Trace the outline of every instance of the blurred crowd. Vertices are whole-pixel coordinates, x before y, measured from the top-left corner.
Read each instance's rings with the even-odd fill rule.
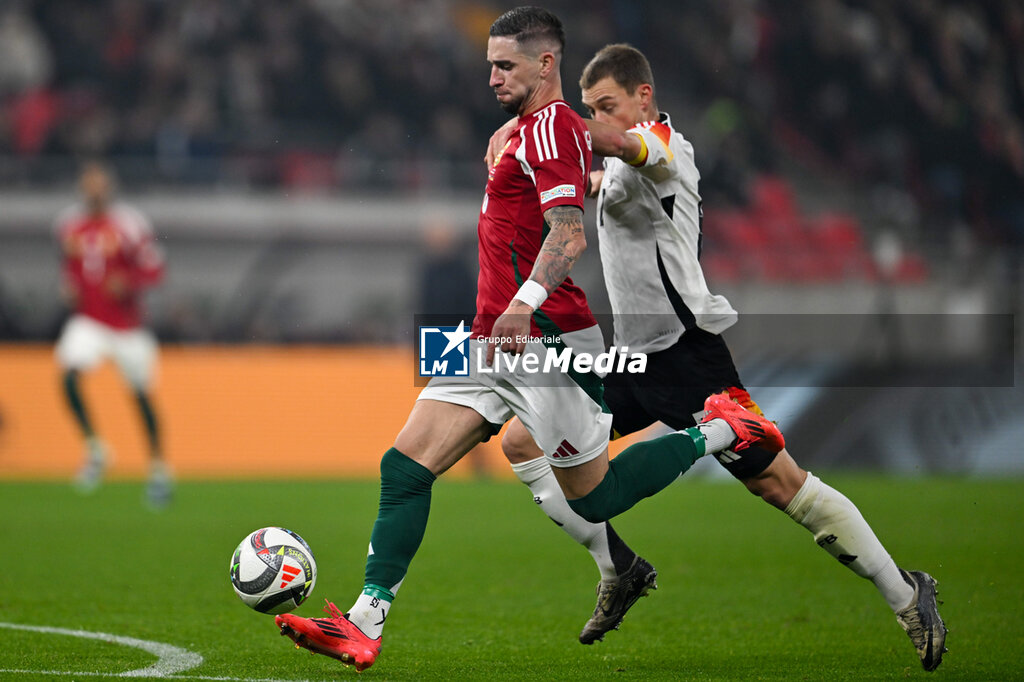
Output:
[[[981,238],[1024,245],[1024,5],[1014,0],[828,0],[730,1],[678,3],[676,18],[648,41],[656,64],[679,64],[687,98],[694,98],[712,142],[697,150],[715,163],[705,169],[705,190],[740,203],[749,201],[749,170],[771,170],[780,159],[794,158],[807,167],[857,184],[876,207],[874,222],[925,224],[927,230],[950,233],[965,225]]]
[[[910,194],[929,216],[929,223],[942,227],[944,218],[966,222],[985,236],[1022,244],[1024,236],[1024,4],[1010,0],[953,2],[875,0],[855,7],[836,2],[811,2],[809,12],[794,12],[778,24],[773,63],[769,65],[775,75],[777,103],[776,132],[797,149],[804,146],[853,177]]]
[[[406,191],[453,187],[478,189],[483,179],[481,157],[486,138],[505,119],[488,87],[484,53],[488,25],[507,5],[467,0],[7,0],[0,10],[0,181],[34,183],[60,173],[62,160],[93,156],[113,157],[129,179],[214,185],[326,188],[365,187]],[[893,220],[953,229],[957,224],[996,242],[1019,244],[1024,238],[1024,9],[1019,0],[694,0],[678,4],[648,0],[596,0],[586,3],[548,1],[567,26],[566,95],[578,107],[575,77],[591,54],[606,42],[630,41],[651,56],[663,104],[687,136],[696,140],[706,202],[736,206],[749,202],[753,179],[789,161],[865,188]]]

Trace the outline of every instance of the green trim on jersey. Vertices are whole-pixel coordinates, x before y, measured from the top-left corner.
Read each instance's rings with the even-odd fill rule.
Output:
[[[568,374],[579,387],[596,403],[600,405],[603,413],[610,414],[610,410],[603,399],[604,386],[602,378],[591,371],[581,373],[572,368],[571,363]],[[546,347],[555,349],[559,351],[566,349],[566,345],[561,341],[561,337],[564,333],[549,317],[538,308],[533,312],[531,317],[545,337],[559,338],[557,342],[544,339],[543,343]],[[518,269],[518,255],[515,249],[514,239],[509,244],[514,275],[517,285],[521,286],[525,283]],[[542,241],[551,230],[545,219],[542,234]]]

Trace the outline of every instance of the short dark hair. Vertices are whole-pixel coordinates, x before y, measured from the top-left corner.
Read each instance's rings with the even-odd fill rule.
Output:
[[[632,95],[641,84],[649,84],[654,89],[653,74],[649,63],[643,53],[629,44],[620,43],[608,45],[599,50],[586,66],[580,79],[581,90],[591,88],[599,81],[610,76],[617,84]]]
[[[561,21],[552,13],[545,9],[534,6],[521,6],[508,11],[495,20],[491,26],[489,34],[492,37],[514,37],[517,43],[521,47],[525,44],[542,42],[552,45],[556,45],[559,53],[564,52],[565,44],[565,34]]]

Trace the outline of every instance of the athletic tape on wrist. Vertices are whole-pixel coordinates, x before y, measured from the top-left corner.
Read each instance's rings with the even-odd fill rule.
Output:
[[[530,306],[535,310],[539,309],[548,296],[546,289],[539,283],[533,280],[528,279],[520,288],[514,298]]]

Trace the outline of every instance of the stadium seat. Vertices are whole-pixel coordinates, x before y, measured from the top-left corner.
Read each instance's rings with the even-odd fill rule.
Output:
[[[909,253],[904,255],[897,268],[894,277],[894,281],[905,284],[920,283],[926,281],[929,276],[929,269],[926,260],[918,254]]]
[[[769,175],[762,175],[754,180],[751,191],[752,199],[752,210],[758,217],[766,219],[785,219],[798,220],[799,212],[794,192],[788,181],[781,177]]]

